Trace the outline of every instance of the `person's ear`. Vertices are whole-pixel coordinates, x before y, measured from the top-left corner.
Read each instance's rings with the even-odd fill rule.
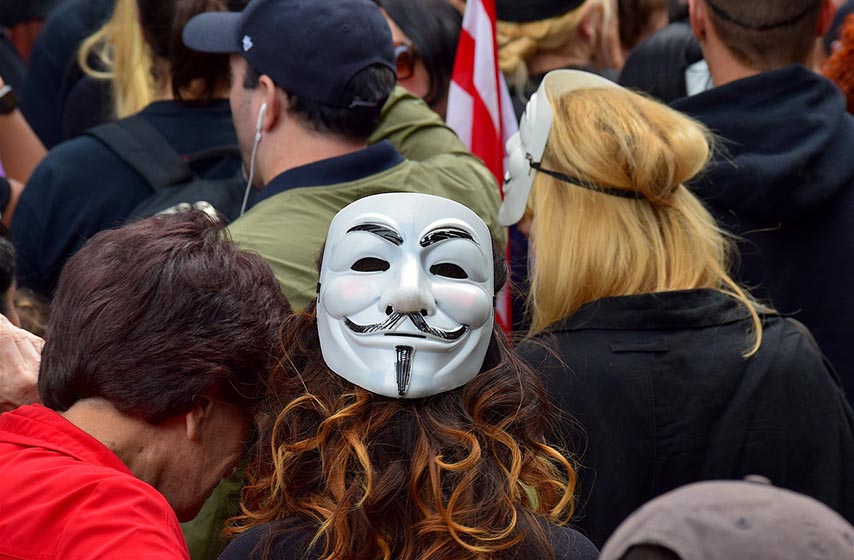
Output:
[[[701,42],[705,41],[706,35],[707,17],[705,3],[701,0],[689,0],[689,19],[692,30],[696,38]]]
[[[836,3],[832,0],[824,0],[822,6],[816,32],[816,37],[822,37],[827,34],[831,27],[836,15],[837,7]]]
[[[282,93],[276,86],[270,77],[266,75],[262,75],[259,79],[259,83],[258,90],[261,96],[258,115],[261,116],[260,106],[267,106],[263,113],[263,117],[259,122],[262,132],[268,132],[274,128],[280,117],[283,107],[283,97]]]
[[[619,29],[617,7],[616,2],[612,2],[610,17],[606,15],[606,8],[602,4],[596,3],[589,4],[582,15],[577,28],[577,35],[588,44],[591,60],[597,69],[601,70],[622,68],[624,60],[619,37]]]
[[[198,442],[202,437],[203,432],[213,413],[214,401],[207,397],[201,395],[195,397],[191,410],[185,414],[186,436],[189,441]]]
[[[602,21],[604,17],[603,8],[600,4],[594,3],[589,3],[586,8],[580,19],[578,23],[577,30],[578,36],[590,44],[597,39],[597,31],[602,27]]]

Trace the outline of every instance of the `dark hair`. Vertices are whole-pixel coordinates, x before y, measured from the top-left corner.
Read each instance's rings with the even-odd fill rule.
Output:
[[[197,99],[208,100],[213,98],[218,88],[228,84],[229,76],[229,64],[228,55],[203,53],[185,47],[182,37],[183,28],[190,19],[200,13],[212,11],[241,11],[249,0],[137,0],[142,31],[153,57],[169,61],[173,95],[180,100],[192,83],[201,80],[202,88]]]
[[[542,520],[565,521],[571,513],[575,473],[569,461],[543,440],[551,418],[548,397],[535,372],[511,352],[503,332],[496,325],[480,373],[469,383],[451,391],[416,400],[384,398],[356,386],[330,371],[321,357],[314,302],[303,312],[289,316],[283,328],[283,358],[272,376],[261,428],[262,434],[249,474],[250,482],[243,495],[243,515],[235,520],[235,533],[260,524],[286,519],[287,523],[274,525],[260,548],[269,555],[274,537],[298,525],[316,533],[318,551],[324,559],[378,558],[456,560],[476,558],[554,558]],[[501,250],[494,246],[496,291],[504,284],[507,272]]]
[[[462,25],[462,15],[446,0],[375,0],[411,41],[430,78],[430,87],[424,101],[433,108],[447,97]]]
[[[240,250],[220,226],[201,212],[194,212],[149,218],[97,234],[68,262],[60,276],[40,366],[39,391],[44,405],[62,412],[81,399],[101,397],[123,413],[155,423],[190,410],[195,396],[219,388],[221,399],[248,410],[260,396],[271,365],[280,325],[289,307],[269,266],[257,255]]]
[[[620,41],[623,48],[630,50],[637,46],[649,33],[652,19],[657,13],[670,12],[670,0],[618,0],[618,20]]]
[[[16,270],[16,256],[14,248],[11,242],[0,236],[0,314],[7,315],[8,311],[6,303],[7,293],[14,283]]]
[[[755,70],[766,71],[797,63],[804,63],[814,47],[818,23],[824,2],[817,0],[791,0],[784,2],[777,0],[703,0],[706,6],[706,12],[722,42],[739,62]]]
[[[366,140],[376,129],[379,124],[382,108],[394,87],[396,80],[394,72],[384,65],[372,65],[356,73],[348,84],[348,89],[362,100],[376,103],[375,107],[367,108],[363,107],[356,110],[332,107],[302,98],[277,85],[286,95],[288,103],[288,114],[297,117],[306,128],[313,131],[343,137],[350,140]],[[254,89],[258,84],[261,73],[247,64],[243,85],[247,89]]]
[[[688,0],[670,0],[669,17],[670,21],[673,22],[687,20],[689,16],[689,11]]]

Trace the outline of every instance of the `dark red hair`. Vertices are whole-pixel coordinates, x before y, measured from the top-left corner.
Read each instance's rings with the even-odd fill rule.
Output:
[[[179,215],[153,217],[97,234],[68,262],[60,277],[40,366],[39,391],[44,405],[63,412],[82,399],[97,397],[105,399],[123,413],[155,423],[190,410],[195,396],[216,388],[223,399],[247,410],[262,393],[264,384],[272,365],[280,326],[289,308],[270,267],[257,255],[240,250],[225,234],[223,228],[198,211]]]

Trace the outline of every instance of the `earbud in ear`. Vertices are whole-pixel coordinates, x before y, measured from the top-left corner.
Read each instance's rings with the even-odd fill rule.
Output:
[[[263,122],[267,108],[267,104],[263,103],[260,108],[256,125],[256,140],[260,140],[262,132]]]

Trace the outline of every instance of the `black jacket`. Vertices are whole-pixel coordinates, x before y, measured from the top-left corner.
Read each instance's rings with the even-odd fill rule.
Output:
[[[850,400],[854,397],[854,353],[850,350],[854,335],[854,156],[854,119],[846,113],[845,97],[831,82],[801,66],[793,66],[743,79],[673,103],[673,107],[699,119],[723,139],[723,148],[703,176],[691,185],[693,192],[703,199],[722,226],[743,239],[739,245],[741,264],[735,271],[737,279],[749,286],[759,298],[769,300],[779,312],[791,314],[808,326],[841,376]]]
[[[688,22],[680,21],[672,23],[649,37],[634,49],[627,59],[619,76],[618,83],[626,87],[642,91],[666,103],[673,101],[687,95],[686,69],[703,58],[702,47],[695,37]]]
[[[10,237],[17,251],[19,285],[26,287],[45,297],[51,297],[65,262],[93,235],[105,229],[121,225],[133,210],[155,192],[142,177],[108,147],[92,136],[81,136],[60,144],[50,151],[33,172],[16,209],[10,233]],[[180,154],[192,154],[206,149],[237,144],[228,101],[217,100],[207,104],[180,103],[173,101],[159,101],[151,104],[140,113]],[[241,164],[236,158],[228,158],[202,174],[207,178],[215,179],[234,176]]]
[[[260,560],[268,558],[279,560],[315,560],[321,556],[322,544],[317,545],[313,550],[310,546],[310,542],[315,530],[291,526],[291,532],[284,532],[276,536],[270,545],[271,553],[269,557],[264,554],[267,537],[274,525],[266,524],[254,528],[242,534],[229,544],[217,560]],[[559,560],[595,560],[599,557],[598,550],[583,536],[568,527],[561,527],[543,522],[547,536],[554,548],[555,558]],[[521,554],[512,554],[520,547],[516,547],[503,557],[524,560],[535,560]],[[283,526],[287,521],[280,522]]]
[[[550,327],[550,333],[519,346],[521,356],[540,372],[561,415],[558,437],[581,455],[578,525],[599,548],[626,516],[650,499],[689,482],[717,479],[738,479],[752,473],[768,477],[774,484],[815,497],[850,520],[854,519],[854,413],[816,351],[798,328],[776,315],[764,317],[763,343],[758,354],[747,360],[741,356],[751,343],[749,315],[739,302],[715,290],[692,290],[603,299],[584,306],[571,317]]]
[[[80,43],[89,35],[98,29],[111,14],[115,0],[66,0],[52,11],[33,47],[23,91],[20,96],[22,112],[33,129],[48,149],[62,141],[62,121],[68,93],[74,85],[84,74],[77,64],[76,57]]]

